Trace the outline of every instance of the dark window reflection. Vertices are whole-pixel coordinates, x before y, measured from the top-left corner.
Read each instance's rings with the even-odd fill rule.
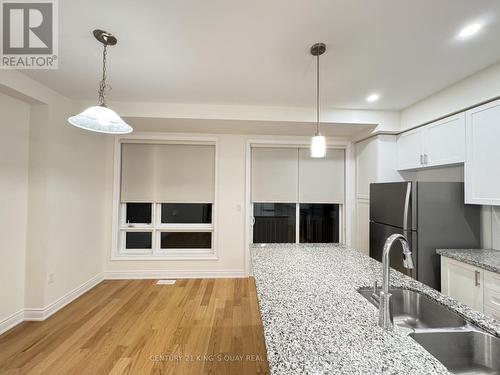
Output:
[[[255,222],[253,228],[253,243],[295,243],[295,236],[296,230],[295,226],[296,214],[296,204],[292,203],[254,203],[254,214]]]
[[[212,223],[212,204],[202,204],[180,203],[163,203],[161,206],[161,223]]]
[[[339,243],[339,204],[300,204],[300,234],[299,232],[300,243]]]
[[[152,221],[152,214],[151,216],[152,208],[152,203],[126,203],[126,223],[135,223],[150,224]]]
[[[152,249],[152,232],[126,232],[126,242],[125,249]]]
[[[161,232],[161,249],[211,249],[212,236],[211,232]]]

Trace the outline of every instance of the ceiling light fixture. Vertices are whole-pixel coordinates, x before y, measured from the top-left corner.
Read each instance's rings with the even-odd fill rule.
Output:
[[[326,45],[323,43],[315,43],[311,48],[310,53],[314,56],[316,56],[317,63],[316,86],[316,127],[314,136],[311,139],[310,152],[310,156],[314,158],[324,158],[326,155],[326,140],[324,136],[320,132],[320,73],[319,56],[326,52]]]
[[[101,133],[116,134],[126,134],[133,131],[132,127],[125,122],[118,114],[106,106],[105,96],[105,92],[107,88],[106,79],[106,69],[107,47],[115,45],[118,41],[113,35],[105,31],[97,29],[93,31],[94,37],[104,46],[103,51],[103,59],[102,78],[99,84],[98,91],[98,97],[99,105],[90,107],[79,114],[68,118],[68,122],[72,125],[87,130]]]
[[[479,23],[475,23],[467,26],[462,29],[457,36],[461,39],[465,39],[470,37],[480,31],[483,25]]]
[[[369,102],[372,103],[378,101],[380,97],[380,95],[376,93],[370,95],[365,99]]]

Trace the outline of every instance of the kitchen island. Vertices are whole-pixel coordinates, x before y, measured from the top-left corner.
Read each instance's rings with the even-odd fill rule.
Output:
[[[446,368],[411,338],[407,336],[411,331],[397,326],[393,332],[385,332],[378,325],[378,310],[357,292],[357,288],[371,286],[376,279],[381,286],[382,269],[380,263],[359,252],[342,245],[281,244],[277,245],[252,245],[253,268],[270,367],[272,374],[448,374]],[[500,324],[496,321],[396,271],[391,270],[391,285],[420,291],[491,333],[500,336]]]

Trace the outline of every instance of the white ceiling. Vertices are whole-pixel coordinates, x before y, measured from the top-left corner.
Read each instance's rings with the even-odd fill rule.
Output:
[[[500,0],[332,0],[150,0],[146,1],[128,0],[65,0],[60,2],[60,57],[58,71],[25,71],[29,76],[74,99],[94,99],[100,70],[101,48],[90,33],[95,28],[107,29],[118,37],[119,43],[109,51],[109,76],[112,89],[108,96],[110,101],[129,101],[282,106],[313,106],[315,99],[315,62],[309,51],[309,46],[318,41],[326,42],[327,52],[322,57],[322,104],[329,107],[346,108],[401,109],[495,62],[500,60]],[[465,42],[456,41],[455,36],[462,27],[478,20],[487,23],[479,35]],[[367,103],[364,98],[375,90],[383,95],[377,103]]]

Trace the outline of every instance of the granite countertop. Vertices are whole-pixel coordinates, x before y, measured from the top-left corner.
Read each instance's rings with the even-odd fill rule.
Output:
[[[449,374],[444,366],[408,336],[411,330],[399,327],[393,332],[385,332],[378,325],[378,310],[355,290],[359,287],[373,285],[373,280],[378,280],[380,286],[382,273],[380,263],[359,252],[338,244],[320,245],[252,245],[253,267],[271,374]],[[487,331],[500,337],[500,323],[396,271],[391,270],[391,285],[420,291]]]
[[[437,249],[436,252],[441,255],[450,258],[490,271],[497,273],[500,273],[500,251],[496,250],[488,249]]]

